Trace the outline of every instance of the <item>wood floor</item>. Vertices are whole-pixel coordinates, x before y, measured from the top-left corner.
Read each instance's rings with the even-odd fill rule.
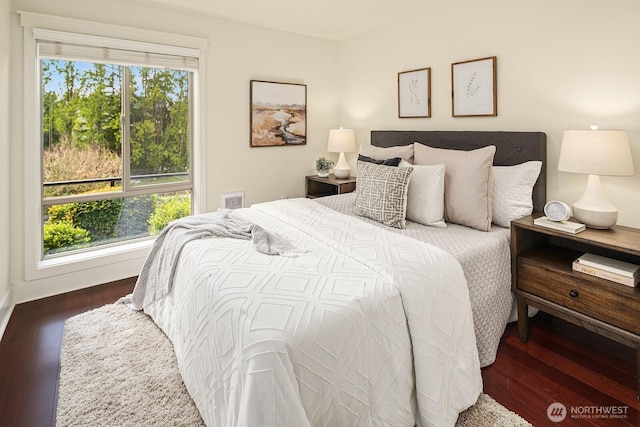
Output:
[[[120,281],[18,305],[15,308],[0,344],[0,426],[5,427],[55,426],[55,414],[57,401],[60,351],[65,320],[77,314],[115,302],[118,298],[131,292],[135,283],[135,278]]]
[[[504,406],[520,415],[536,426],[554,425],[571,426],[640,426],[640,403],[637,398],[637,371],[635,350],[543,313],[539,314],[530,320],[530,337],[527,343],[520,343],[516,323],[509,324],[500,344],[496,362],[483,370],[484,391]],[[562,403],[570,414],[560,423],[551,422],[547,416],[547,407],[554,402]],[[612,407],[617,411],[624,411],[626,418],[599,418],[587,412],[605,411]],[[571,415],[572,410],[576,412],[574,419]],[[577,418],[581,414],[586,418]]]
[[[519,414],[536,426],[556,425],[569,426],[640,426],[640,404],[636,398],[636,358],[634,350],[623,346],[557,319],[538,314],[530,323],[530,341],[524,344],[519,341],[515,324],[509,325],[502,340],[496,362],[483,370],[484,391],[506,407]],[[6,427],[55,426],[60,351],[64,321],[71,316],[113,302],[133,289],[134,278],[19,305],[16,307],[0,345],[0,426]],[[547,416],[547,407],[554,402],[562,403],[569,411],[602,411],[604,407],[616,407],[618,411],[624,411],[626,418],[616,419],[592,418],[568,418],[557,424],[551,422]]]

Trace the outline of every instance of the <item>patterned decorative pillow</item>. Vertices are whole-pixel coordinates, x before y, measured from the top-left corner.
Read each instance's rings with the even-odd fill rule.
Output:
[[[445,228],[444,211],[445,173],[445,164],[427,165],[410,165],[407,161],[402,161],[398,167],[414,167],[410,180],[408,188],[407,210],[406,219],[412,221],[425,225],[434,227]]]
[[[356,214],[370,218],[388,226],[402,229],[406,227],[407,194],[410,177],[413,170],[413,167],[400,168],[358,161],[357,166],[355,210]]]

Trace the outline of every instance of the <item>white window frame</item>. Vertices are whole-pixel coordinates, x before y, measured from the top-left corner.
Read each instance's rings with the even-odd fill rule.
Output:
[[[24,200],[25,217],[24,242],[25,281],[30,281],[117,264],[126,263],[131,271],[118,270],[120,278],[128,277],[137,274],[152,244],[154,239],[122,243],[89,251],[43,259],[41,144],[41,109],[38,103],[40,99],[40,81],[36,39],[34,32],[51,34],[75,40],[80,44],[109,43],[114,47],[164,54],[198,55],[198,68],[193,80],[194,108],[192,157],[193,179],[192,200],[194,213],[204,212],[206,207],[205,138],[206,134],[205,121],[206,114],[205,85],[207,40],[191,37],[47,15],[28,12],[18,11],[24,34]],[[140,260],[131,266],[131,259]]]

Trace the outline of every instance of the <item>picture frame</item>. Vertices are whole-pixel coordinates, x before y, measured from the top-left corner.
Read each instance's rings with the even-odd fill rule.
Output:
[[[398,118],[431,118],[431,67],[399,72],[398,75]]]
[[[489,116],[497,116],[497,76],[496,69],[497,57],[493,56],[454,63],[451,66],[452,92],[452,117]]]
[[[293,146],[306,145],[306,135],[307,131],[306,118],[307,89],[305,84],[276,82],[259,80],[250,80],[250,147],[280,146]]]

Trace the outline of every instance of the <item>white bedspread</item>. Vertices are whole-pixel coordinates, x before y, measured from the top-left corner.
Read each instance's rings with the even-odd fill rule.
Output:
[[[388,227],[365,217],[357,216],[357,218],[378,227],[437,246],[455,257],[463,268],[468,285],[481,367],[488,366],[495,361],[500,341],[508,321],[512,311],[515,307],[515,298],[511,290],[510,231],[504,228],[493,225],[490,232],[479,231],[465,226],[449,223],[446,228],[431,227],[408,221],[405,230]],[[356,194],[356,192],[314,199],[319,203],[345,214],[355,216],[354,208]]]
[[[184,382],[208,426],[375,426],[454,425],[459,412],[474,404],[482,388],[480,370],[467,285],[459,262],[442,250],[404,236],[391,233],[305,199],[290,199],[256,205],[236,212],[270,232],[278,233],[304,253],[294,257],[269,256],[255,251],[250,241],[224,238],[197,240],[186,244],[180,257],[171,293],[144,308],[172,340]]]

